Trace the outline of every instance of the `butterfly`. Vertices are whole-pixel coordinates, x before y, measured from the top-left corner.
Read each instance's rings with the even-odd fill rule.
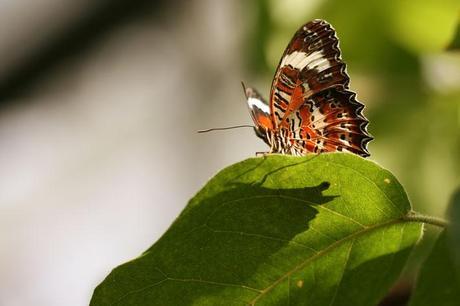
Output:
[[[315,153],[343,151],[353,153],[365,157],[370,155],[367,149],[367,143],[373,139],[367,132],[368,121],[361,112],[365,106],[356,100],[356,94],[348,89],[350,79],[346,71],[346,64],[342,61],[338,39],[332,26],[324,20],[316,19],[302,26],[294,35],[287,47],[281,59],[272,82],[269,103],[253,88],[243,86],[251,116],[255,124],[254,128],[257,136],[270,146],[270,153],[276,153],[296,155],[304,155],[310,152]]]

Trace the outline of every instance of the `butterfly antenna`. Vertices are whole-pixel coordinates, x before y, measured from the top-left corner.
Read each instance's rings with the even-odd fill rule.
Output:
[[[241,82],[243,89],[244,93],[247,99],[246,88],[246,87],[243,81],[241,81]]]
[[[199,133],[204,133],[214,131],[222,130],[226,130],[240,128],[254,128],[254,126],[252,125],[239,125],[235,126],[227,127],[216,128],[212,128],[204,130],[202,130],[196,131]]]

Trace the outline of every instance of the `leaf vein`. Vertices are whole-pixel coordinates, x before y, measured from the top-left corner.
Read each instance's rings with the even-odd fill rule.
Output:
[[[287,239],[269,236],[259,234],[242,232],[242,231],[221,230],[215,229],[209,226],[210,225],[204,225],[212,231],[216,233],[223,233],[234,234],[252,237],[256,237],[258,238],[271,240],[290,243],[303,247],[310,250],[315,253],[318,253],[319,251],[304,244],[296,241]]]
[[[330,303],[329,306],[332,306],[336,298],[338,292],[341,286],[345,272],[349,262],[351,251],[353,247],[355,239],[353,239],[350,244],[350,246],[347,252],[347,256],[344,265],[340,280],[334,291],[334,293]]]
[[[311,230],[321,235],[334,242],[338,241],[337,240],[337,239],[315,228],[310,224],[309,226],[309,230]]]
[[[190,282],[201,283],[219,286],[236,287],[241,288],[255,292],[262,292],[262,290],[248,286],[240,284],[227,283],[211,281],[198,279],[185,279],[166,277],[166,278],[138,289],[127,292],[111,305],[119,304],[123,300],[129,296],[133,294],[139,293],[150,289],[163,283],[168,281],[185,282]]]
[[[385,197],[397,211],[401,213],[401,215],[404,215],[405,214],[387,195],[382,188],[373,181],[364,175],[364,174],[349,166],[334,162],[328,161],[331,163],[344,168],[349,169],[358,174],[366,180],[373,184],[376,187],[380,190]]]
[[[389,226],[400,223],[409,222],[402,219],[398,218],[397,219],[393,219],[383,223],[376,224],[358,231],[335,242],[312,256],[307,258],[294,267],[275,281],[270,285],[262,290],[262,292],[251,301],[249,305],[254,305],[259,299],[269,292],[276,286],[286,278],[304,267],[309,263],[319,257],[331,251],[339,246],[343,243],[349,240],[354,239],[369,232],[382,227]]]
[[[237,198],[239,199],[230,200],[225,202],[219,203],[218,207],[217,207],[211,212],[207,218],[205,223],[207,223],[218,210],[222,208],[222,207],[232,203],[248,200],[258,199],[273,198],[280,198],[287,197],[282,195],[276,194],[271,194],[269,195],[259,195],[247,197]],[[289,198],[307,203],[310,205],[319,206],[322,204],[318,203],[317,203],[306,200],[301,199],[294,197],[289,197]]]
[[[331,213],[335,215],[339,216],[352,222],[358,225],[363,228],[364,228],[368,227],[360,223],[352,218],[342,214],[336,211],[319,204],[314,203],[310,201],[302,199],[296,197],[281,195],[278,197],[282,198],[294,200],[307,203],[307,204],[316,206],[315,207],[315,208],[322,209]]]

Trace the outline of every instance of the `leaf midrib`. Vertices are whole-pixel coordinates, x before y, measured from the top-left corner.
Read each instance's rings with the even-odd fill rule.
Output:
[[[254,299],[249,302],[249,305],[255,305],[257,301],[268,293],[284,280],[307,265],[309,263],[338,247],[342,244],[350,240],[352,240],[377,229],[401,223],[417,222],[418,221],[406,220],[402,219],[402,217],[398,217],[400,218],[390,220],[386,222],[367,227],[356,232],[343,238],[338,240],[327,247],[310,257],[309,257],[284,274],[270,285],[262,290]]]
[[[270,285],[263,289],[259,289],[239,284],[223,283],[205,280],[175,278],[167,276],[164,272],[160,271],[165,277],[165,278],[154,283],[136,290],[133,290],[125,294],[112,305],[117,304],[127,296],[136,292],[141,292],[147,289],[152,288],[166,281],[198,282],[211,284],[225,286],[236,286],[253,291],[260,292],[254,299],[249,302],[249,305],[255,305],[257,301],[268,293],[284,280],[307,265],[309,263],[331,251],[338,247],[342,244],[350,240],[353,240],[372,231],[389,226],[401,223],[419,222],[412,220],[406,220],[401,217],[389,220],[385,222],[373,225],[359,230],[354,233],[347,236],[336,241],[327,247],[310,257],[309,257],[284,274]]]

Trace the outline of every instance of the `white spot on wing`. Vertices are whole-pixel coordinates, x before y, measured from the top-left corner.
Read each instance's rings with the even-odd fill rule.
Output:
[[[324,58],[322,60],[318,62],[313,65],[313,63],[311,64],[312,68],[315,68],[319,70],[320,71],[322,71],[330,67],[331,67],[331,65],[328,59]]]
[[[249,97],[251,98],[248,98],[247,102],[251,110],[254,106],[255,107],[261,110],[265,113],[269,114],[270,113],[270,109],[268,105],[263,102],[263,101],[253,97]]]
[[[288,102],[289,102],[291,98],[290,95],[289,95],[286,93],[280,90],[278,91],[277,91],[282,98],[283,98]]]
[[[322,129],[324,128],[329,124],[323,121],[326,117],[322,114],[320,112],[318,107],[315,107],[312,113],[312,117],[313,115],[315,119],[314,120],[315,128],[318,129]]]
[[[312,69],[316,68],[320,70],[324,70],[332,66],[331,65],[328,59],[324,57],[323,49],[318,51],[315,51],[310,54],[300,51],[295,51],[290,54],[286,55],[282,60],[280,67],[283,67],[289,65],[296,69],[301,70],[305,68]]]

